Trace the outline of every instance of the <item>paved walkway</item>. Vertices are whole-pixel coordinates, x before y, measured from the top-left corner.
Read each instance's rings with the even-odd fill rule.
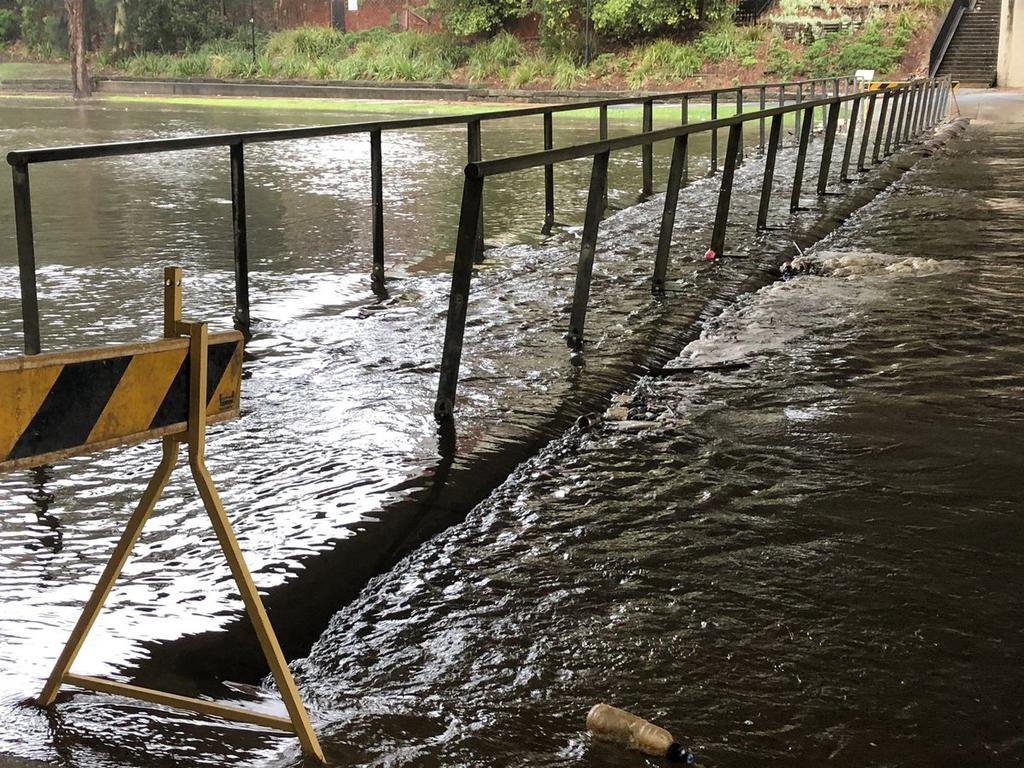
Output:
[[[963,89],[956,92],[956,98],[951,108],[955,111],[958,106],[961,113],[977,124],[1008,123],[1024,123],[1024,89]]]

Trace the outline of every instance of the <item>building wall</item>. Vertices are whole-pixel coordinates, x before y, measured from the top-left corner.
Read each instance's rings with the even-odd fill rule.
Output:
[[[408,30],[421,31],[441,31],[440,23],[435,19],[431,20],[427,17],[421,4],[403,0],[345,0],[345,29],[349,31],[365,30],[377,27],[392,28],[404,31]],[[357,9],[351,9],[354,3]]]
[[[329,26],[331,22],[331,5],[330,0],[276,0],[276,21],[279,29],[285,29],[308,25]]]
[[[1000,25],[999,55],[997,69],[997,85],[1001,87],[1024,87],[1024,0],[1002,0],[1002,11]]]

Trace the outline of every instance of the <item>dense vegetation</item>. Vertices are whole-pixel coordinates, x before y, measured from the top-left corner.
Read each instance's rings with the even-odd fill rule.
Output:
[[[430,8],[442,19],[450,32],[437,34],[377,30],[349,33],[314,26],[258,35],[253,50],[250,28],[233,23],[247,16],[248,0],[85,0],[96,68],[138,76],[345,80],[422,81],[452,80],[518,87],[655,87],[717,71],[739,80],[844,74],[863,67],[888,75],[897,69],[914,34],[933,19],[936,0],[915,0],[897,12],[870,11],[861,24],[827,34],[815,26],[821,18],[798,16],[812,6],[810,0],[780,0],[776,14],[782,22],[802,17],[807,39],[787,40],[772,26],[736,27],[731,21],[732,3],[727,0],[593,0],[593,22],[603,51],[583,66],[576,0],[431,0]],[[0,0],[0,38],[21,41],[22,48],[46,56],[61,55],[68,38],[62,0]],[[521,14],[540,11],[541,40],[530,45],[500,29]]]

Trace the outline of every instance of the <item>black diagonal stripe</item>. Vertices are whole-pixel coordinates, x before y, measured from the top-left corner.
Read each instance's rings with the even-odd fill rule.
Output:
[[[175,376],[167,392],[150,425],[151,429],[187,422],[188,409],[189,369],[189,357],[187,354],[183,359]]]
[[[127,355],[123,357],[67,364],[63,369],[34,417],[11,451],[8,459],[19,459],[77,447],[84,444],[130,363],[132,356]]]
[[[186,355],[149,428],[154,429],[188,421],[188,408],[190,367],[189,362],[190,358]],[[209,347],[207,374],[207,399],[209,404],[229,364],[237,346],[236,341],[214,344]]]
[[[231,341],[210,346],[209,352],[207,387],[207,397],[209,405],[237,348],[237,341]]]

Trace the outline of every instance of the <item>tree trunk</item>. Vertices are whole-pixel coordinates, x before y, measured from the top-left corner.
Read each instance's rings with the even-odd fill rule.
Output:
[[[85,98],[91,96],[91,84],[88,75],[86,57],[86,42],[84,0],[65,0],[65,5],[68,17],[69,43],[69,49],[74,98]]]

